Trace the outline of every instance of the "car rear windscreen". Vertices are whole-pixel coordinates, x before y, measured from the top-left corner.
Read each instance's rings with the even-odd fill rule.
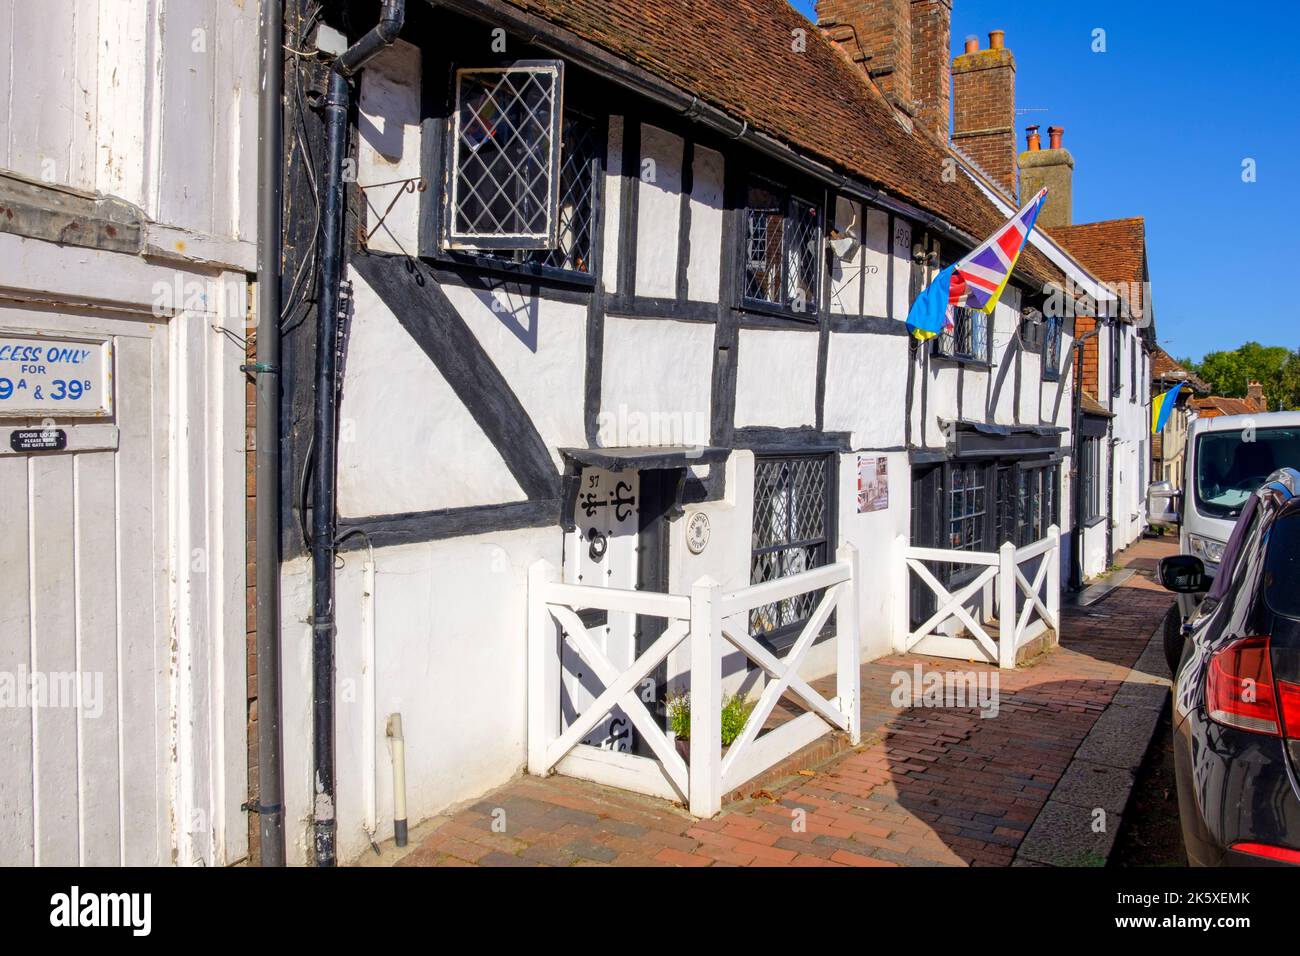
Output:
[[[1264,582],[1266,603],[1275,613],[1292,618],[1300,618],[1300,514],[1292,514],[1278,520],[1271,529],[1268,539]]]
[[[1284,467],[1300,468],[1300,428],[1291,427],[1207,432],[1198,437],[1195,452],[1195,496],[1198,510],[1207,516],[1225,518],[1236,518],[1245,502],[1275,470]]]

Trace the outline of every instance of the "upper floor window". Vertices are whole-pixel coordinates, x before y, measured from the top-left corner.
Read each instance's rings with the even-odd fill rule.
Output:
[[[550,270],[591,274],[593,269],[594,228],[602,150],[600,126],[593,118],[564,104],[564,69],[561,60],[519,61],[505,66],[455,70],[442,241],[445,248],[454,252],[472,252]]]
[[[1060,316],[1045,315],[1043,321],[1043,339],[1042,348],[1043,378],[1049,381],[1057,381],[1060,376],[1061,353],[1063,338],[1063,322]]]
[[[978,310],[957,307],[953,312],[953,327],[951,331],[941,333],[935,340],[935,349],[938,354],[947,357],[970,361],[991,362],[989,327],[989,315]]]
[[[818,204],[796,196],[781,186],[755,178],[748,187],[746,214],[744,286],[743,295],[746,300],[773,305],[796,314],[814,315],[818,309],[818,285],[820,281],[823,237],[822,212]]]
[[[1112,395],[1118,395],[1123,387],[1121,378],[1122,368],[1123,331],[1121,324],[1117,321],[1112,326],[1111,345],[1110,382]]]

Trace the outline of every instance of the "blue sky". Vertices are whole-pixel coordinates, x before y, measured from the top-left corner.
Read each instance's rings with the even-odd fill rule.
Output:
[[[1300,40],[1292,28],[1293,3],[1277,0],[1230,5],[1202,0],[1175,3],[1108,0],[1022,3],[1011,0],[954,0],[952,39],[955,54],[967,35],[977,35],[985,48],[989,29],[1002,29],[1017,61],[1017,110],[1035,109],[1016,116],[1020,149],[1027,124],[1051,125],[1065,126],[1064,144],[1075,159],[1074,222],[1144,215],[1159,341],[1171,354],[1199,359],[1208,351],[1233,348],[1249,340],[1300,348],[1298,309],[1277,291],[1294,285],[1300,268],[1300,110],[1295,70],[1300,64]],[[1242,182],[1242,162],[1256,160],[1257,182]],[[1105,29],[1106,53],[1093,53],[1093,30]],[[790,0],[793,6],[813,19],[813,0]]]

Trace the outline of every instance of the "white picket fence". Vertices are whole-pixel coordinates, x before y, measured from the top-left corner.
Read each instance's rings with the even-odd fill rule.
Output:
[[[1049,629],[1059,632],[1060,610],[1060,531],[1053,524],[1044,538],[1018,549],[1008,540],[995,552],[938,549],[912,546],[903,534],[896,537],[894,567],[895,610],[894,649],[900,653],[912,652],[961,659],[983,659],[1004,668],[1014,668],[1017,650]],[[915,574],[936,597],[936,611],[915,629],[911,627],[911,574]],[[934,562],[978,566],[981,570],[971,579],[950,592],[922,562]],[[1038,566],[1032,580],[1027,576],[1026,566],[1037,560]],[[996,638],[988,626],[997,621]],[[944,627],[955,621],[959,628]],[[965,633],[950,633],[961,628]]]
[[[857,589],[859,578],[857,553],[850,544],[839,548],[835,564],[726,593],[710,577],[697,580],[687,595],[623,590],[562,583],[554,566],[542,560],[530,567],[528,601],[528,770],[540,776],[554,771],[687,804],[692,815],[708,818],[719,811],[723,794],[753,778],[833,729],[847,733],[855,746],[859,741],[860,660]],[[635,691],[682,642],[689,641],[690,728],[688,765]],[[779,659],[746,633],[737,634],[723,628],[723,621],[738,615],[747,619],[750,609],[825,589],[824,593],[793,646]],[[586,608],[663,618],[668,623],[663,633],[624,670],[612,665],[576,613]],[[768,678],[743,731],[723,755],[721,743],[722,658],[733,649],[742,653],[764,670]],[[565,728],[561,720],[562,640],[567,640],[605,688],[593,702]],[[834,611],[836,615],[836,697],[827,701],[797,671]],[[653,758],[602,749],[581,741],[616,705],[625,713],[653,753]],[[808,709],[804,714],[763,733],[764,725],[781,697],[788,693]]]

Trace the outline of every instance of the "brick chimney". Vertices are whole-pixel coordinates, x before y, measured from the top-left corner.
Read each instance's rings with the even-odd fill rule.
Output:
[[[1036,125],[1027,128],[1028,140],[1027,149],[1020,153],[1017,160],[1020,174],[1020,202],[1025,202],[1042,188],[1047,187],[1050,191],[1037,221],[1043,227],[1072,226],[1072,181],[1074,162],[1070,153],[1062,145],[1064,129],[1056,125],[1049,128],[1049,149],[1042,149]]]
[[[1004,45],[1004,31],[994,30],[989,33],[990,49],[980,50],[977,43],[967,42],[967,52],[952,60],[953,144],[972,159],[1012,196],[1016,196],[1015,87],[1016,66],[1014,56]]]
[[[817,0],[816,8],[818,27],[855,62],[860,64],[887,99],[909,116],[915,116],[912,85],[912,0]]]
[[[911,13],[911,38],[912,61],[911,87],[916,106],[915,124],[930,133],[946,145],[949,133],[951,96],[950,47],[952,0],[912,0]]]
[[[1267,404],[1261,383],[1257,381],[1248,381],[1247,385],[1246,394],[1247,400],[1253,403],[1258,411],[1263,412],[1267,411]]]

